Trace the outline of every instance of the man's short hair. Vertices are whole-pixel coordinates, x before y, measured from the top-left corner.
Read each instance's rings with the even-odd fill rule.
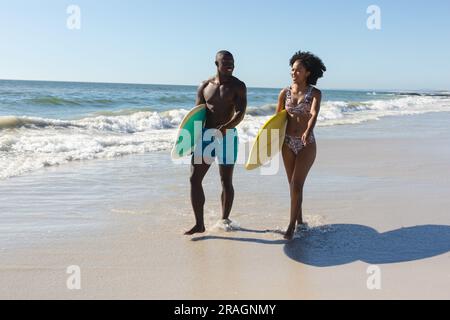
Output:
[[[219,51],[216,55],[216,61],[221,57],[225,57],[225,56],[233,58],[233,56],[229,51],[225,50],[223,50]]]

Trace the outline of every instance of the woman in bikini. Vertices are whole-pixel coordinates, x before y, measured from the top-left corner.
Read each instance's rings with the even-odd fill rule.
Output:
[[[320,109],[321,97],[321,91],[315,88],[318,79],[322,77],[326,69],[321,59],[309,52],[298,51],[290,60],[292,82],[291,86],[282,90],[279,96],[278,102],[277,113],[285,109],[287,111],[288,117],[285,139],[282,150],[282,154],[290,189],[291,204],[290,213],[290,222],[284,237],[289,240],[293,238],[296,226],[296,223],[300,228],[303,224],[302,208],[303,196],[303,187],[309,171],[315,161],[316,155],[316,144],[313,130],[315,126]]]

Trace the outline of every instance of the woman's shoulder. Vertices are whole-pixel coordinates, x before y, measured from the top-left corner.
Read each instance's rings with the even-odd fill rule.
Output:
[[[322,94],[321,90],[314,86],[310,86],[312,87],[311,95],[316,98],[319,98],[323,95]]]
[[[289,92],[290,88],[289,86],[287,87],[282,88],[279,95],[280,97],[285,96],[287,96],[285,95]]]

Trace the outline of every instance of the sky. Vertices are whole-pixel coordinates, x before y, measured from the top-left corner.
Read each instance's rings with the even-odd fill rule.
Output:
[[[290,83],[288,59],[298,50],[311,51],[320,57],[328,68],[324,78],[319,80],[318,87],[332,89],[450,90],[450,0],[411,1],[403,0],[348,0],[342,1],[326,0],[231,0],[225,1],[203,0],[70,0],[8,0],[0,0],[0,79],[73,81],[196,85],[215,73],[214,57],[216,52],[223,49],[231,51],[235,58],[235,75],[251,87],[284,87]],[[380,7],[381,29],[372,31],[366,26],[370,15],[366,11],[371,4]],[[69,5],[77,5],[80,9],[80,29],[69,29],[66,22],[72,15],[66,12]]]

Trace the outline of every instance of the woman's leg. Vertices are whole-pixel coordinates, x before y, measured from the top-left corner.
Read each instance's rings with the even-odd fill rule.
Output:
[[[282,152],[283,160],[287,177],[289,186],[292,179],[295,168],[296,158],[296,154],[285,144],[283,144],[282,148]]]
[[[302,216],[303,188],[306,179],[310,169],[315,161],[316,153],[316,144],[314,143],[309,145],[300,151],[295,160],[295,166],[290,183],[291,207],[290,223],[285,236],[286,239],[292,239],[295,229],[295,223],[303,223]]]
[[[282,149],[282,155],[285,169],[288,181],[289,184],[292,179],[292,176],[294,171],[295,165],[296,154],[285,144],[283,144]]]

